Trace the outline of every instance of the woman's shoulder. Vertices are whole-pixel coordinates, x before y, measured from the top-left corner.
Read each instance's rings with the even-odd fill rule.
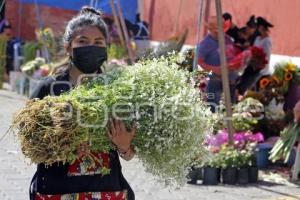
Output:
[[[52,95],[51,92],[52,88],[53,90],[53,85],[57,85],[59,86],[63,84],[55,84],[59,82],[61,83],[62,81],[64,84],[62,85],[67,85],[69,86],[71,84],[66,84],[65,82],[69,81],[68,80],[68,74],[55,74],[57,75],[52,75],[44,78],[39,81],[34,91],[30,96],[30,99],[35,98],[43,99],[45,96]],[[53,95],[57,95],[56,93]]]
[[[54,76],[48,76],[38,81],[38,83],[33,92],[29,97],[30,99],[37,98],[41,99],[50,94],[50,88],[52,83],[56,80]]]

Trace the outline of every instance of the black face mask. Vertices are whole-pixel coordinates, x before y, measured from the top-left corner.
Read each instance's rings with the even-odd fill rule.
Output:
[[[87,74],[95,73],[98,69],[99,70],[103,62],[107,60],[107,52],[106,47],[90,46],[83,46],[85,47],[81,47],[73,48],[73,56],[71,59],[73,63],[82,73]]]

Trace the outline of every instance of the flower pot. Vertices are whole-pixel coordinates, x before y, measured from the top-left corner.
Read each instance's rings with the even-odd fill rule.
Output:
[[[258,152],[257,150],[256,155],[257,161],[256,159],[257,166],[259,169],[263,169],[268,168],[269,164],[269,153],[272,148],[272,145],[265,143],[261,143],[263,144],[258,144]]]
[[[222,170],[222,179],[224,184],[228,184],[233,185],[237,183],[237,168],[233,167],[229,167],[231,168],[226,168]]]
[[[218,168],[210,167],[206,167],[204,168],[203,179],[203,184],[206,185],[217,185],[220,181],[220,169]]]
[[[196,168],[192,167],[191,171],[189,173],[187,178],[191,180],[187,183],[193,184],[197,184],[197,180],[201,180],[203,176],[203,169],[201,168]]]
[[[248,169],[249,181],[249,183],[256,183],[258,180],[258,168],[254,166],[250,166]]]
[[[248,167],[243,167],[245,168],[240,168],[238,171],[237,180],[239,184],[248,184],[249,182],[249,172]]]
[[[296,158],[296,151],[297,150],[293,149],[292,148],[291,153],[287,162],[287,166],[290,167],[292,167],[294,165]]]

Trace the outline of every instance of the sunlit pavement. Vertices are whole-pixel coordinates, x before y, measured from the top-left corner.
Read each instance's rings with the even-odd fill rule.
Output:
[[[300,186],[289,183],[276,183],[264,181],[257,185],[239,186],[214,186],[192,185],[186,185],[179,189],[173,189],[165,188],[150,175],[146,173],[140,162],[136,159],[128,162],[122,160],[123,171],[129,182],[135,192],[137,200],[212,200],[246,200],[250,199],[257,200],[300,200]],[[12,134],[8,134],[0,142],[0,200],[24,200],[28,199],[28,190],[30,181],[35,169],[35,165],[29,165],[22,156],[19,147]],[[0,140],[7,131],[12,118],[13,113],[14,113],[24,106],[25,98],[14,93],[4,90],[0,90]]]

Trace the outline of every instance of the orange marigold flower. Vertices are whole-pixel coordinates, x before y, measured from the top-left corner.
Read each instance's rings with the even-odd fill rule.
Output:
[[[284,78],[286,81],[290,81],[293,77],[293,74],[289,72],[286,72]]]
[[[270,82],[271,81],[267,78],[262,78],[264,79],[261,79],[259,83],[260,87],[261,88],[265,88]]]

